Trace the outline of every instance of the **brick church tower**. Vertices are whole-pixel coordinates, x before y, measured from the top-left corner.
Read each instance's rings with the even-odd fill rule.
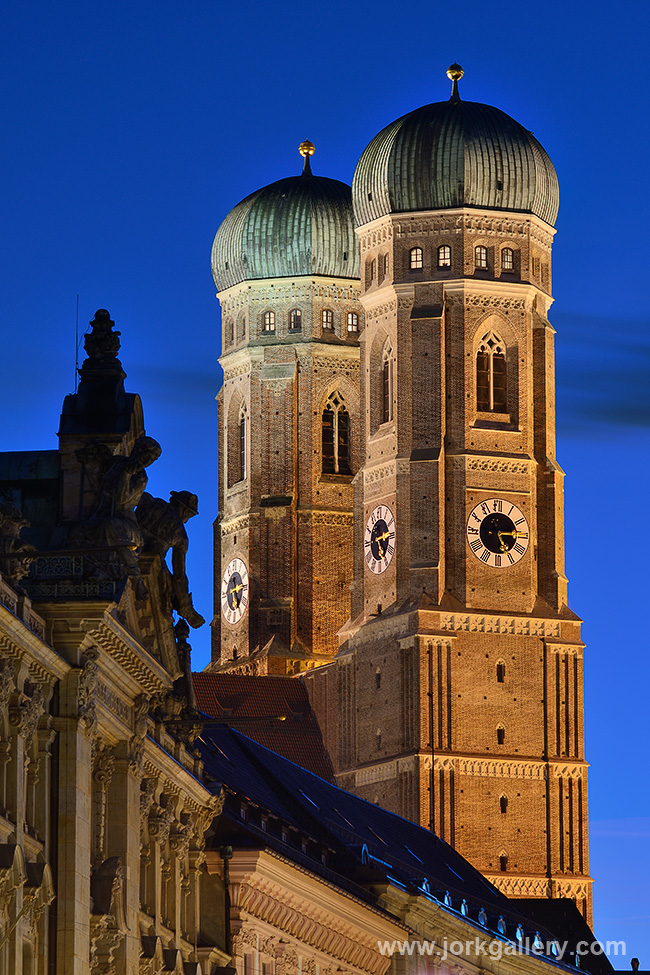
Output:
[[[572,897],[588,919],[592,913],[587,841],[587,766],[584,759],[581,621],[568,609],[563,546],[563,474],[555,458],[553,329],[548,319],[551,298],[551,248],[559,200],[557,177],[548,155],[528,130],[496,108],[461,100],[457,85],[463,71],[455,64],[448,73],[453,82],[451,99],[415,110],[382,130],[363,152],[353,180],[353,203],[361,250],[362,303],[366,326],[361,338],[362,467],[355,479],[352,613],[336,660],[304,677],[342,787],[435,830],[511,897]]]
[[[338,649],[337,632],[350,615],[349,589],[352,579],[352,475],[360,466],[359,336],[364,323],[360,302],[359,249],[354,227],[350,187],[336,180],[311,174],[312,143],[299,146],[305,163],[302,173],[276,182],[250,195],[230,212],[215,235],[211,264],[222,310],[222,364],[225,380],[219,396],[219,515],[215,528],[215,606],[212,668],[252,674],[294,674],[330,659]]]

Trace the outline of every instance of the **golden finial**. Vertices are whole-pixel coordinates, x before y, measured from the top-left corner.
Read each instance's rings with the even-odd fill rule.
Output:
[[[315,146],[308,140],[304,140],[299,147],[299,152],[304,158],[304,166],[302,175],[311,175],[310,158],[315,153]]]
[[[449,100],[457,101],[460,98],[458,90],[458,81],[462,78],[464,73],[462,68],[458,63],[454,62],[447,70],[446,74],[451,81],[452,79],[452,92]]]

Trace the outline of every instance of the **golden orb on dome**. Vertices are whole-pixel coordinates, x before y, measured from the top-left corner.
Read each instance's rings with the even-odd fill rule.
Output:
[[[309,140],[305,140],[300,144],[299,149],[299,153],[304,157],[309,157],[313,155],[315,151],[315,147]]]
[[[454,62],[447,70],[446,73],[448,78],[453,81],[459,81],[463,76],[464,72],[462,68],[459,64]]]

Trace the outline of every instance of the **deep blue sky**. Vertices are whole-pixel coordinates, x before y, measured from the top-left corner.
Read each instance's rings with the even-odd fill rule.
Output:
[[[592,766],[590,788],[596,933],[603,939],[627,938],[629,955],[614,966],[628,969],[632,954],[650,969],[650,824],[646,742],[648,737],[648,562],[647,501],[650,466],[650,346],[646,287],[648,252],[648,5],[641,2],[453,3],[323,2],[248,3],[99,0],[39,2],[5,6],[1,31],[2,221],[5,236],[0,297],[3,362],[0,449],[53,448],[63,396],[73,388],[75,304],[79,293],[82,328],[98,307],[108,307],[121,333],[128,388],[143,396],[148,433],[163,443],[164,455],[151,469],[150,490],[165,497],[170,489],[190,489],[199,493],[201,515],[191,522],[190,576],[196,603],[206,617],[211,615],[211,523],[216,513],[216,434],[214,397],[220,385],[218,307],[209,262],[212,237],[228,210],[253,189],[299,170],[298,144],[307,137],[315,143],[314,172],[349,181],[363,147],[387,122],[423,104],[449,97],[445,68],[455,59],[463,65],[462,97],[496,105],[532,129],[552,157],[560,178],[561,204],[554,254],[554,324],[557,330],[558,457],[566,472],[567,562],[571,606],[585,619],[587,752]],[[196,668],[208,662],[208,627],[193,635]]]

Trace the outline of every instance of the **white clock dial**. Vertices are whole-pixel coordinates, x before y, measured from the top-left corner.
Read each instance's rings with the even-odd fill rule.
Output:
[[[479,561],[494,568],[506,568],[519,562],[527,552],[530,535],[530,530],[525,516],[517,506],[508,500],[497,498],[490,498],[477,504],[470,513],[467,524],[467,539],[470,549]]]
[[[241,619],[248,605],[249,583],[247,568],[244,562],[238,558],[230,560],[223,574],[221,588],[221,603],[223,616],[228,623],[235,624]]]
[[[379,505],[371,513],[367,521],[364,536],[364,553],[366,564],[369,570],[375,574],[379,574],[385,571],[391,563],[395,548],[395,521],[391,509],[385,505]]]

